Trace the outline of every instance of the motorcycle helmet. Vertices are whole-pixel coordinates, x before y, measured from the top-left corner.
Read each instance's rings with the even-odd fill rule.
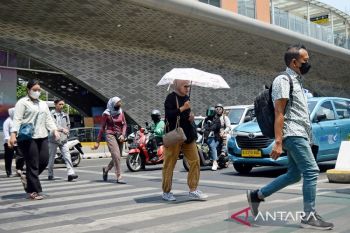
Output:
[[[206,116],[208,117],[212,117],[216,114],[215,109],[214,107],[209,107],[206,112]]]
[[[152,120],[156,122],[156,121],[160,121],[161,119],[161,114],[159,110],[156,109],[151,112],[151,116]]]
[[[220,108],[224,109],[223,105],[219,103],[217,104],[216,104],[215,108]]]

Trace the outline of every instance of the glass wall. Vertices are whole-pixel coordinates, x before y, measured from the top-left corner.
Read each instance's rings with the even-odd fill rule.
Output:
[[[198,0],[201,2],[206,3],[210,5],[216,6],[217,7],[221,7],[220,0]]]
[[[252,18],[256,18],[256,0],[238,0],[238,13],[245,16]]]
[[[274,10],[274,24],[283,27],[292,31],[300,33],[308,36],[308,20],[298,16],[294,15],[275,7]],[[332,29],[330,25],[322,25],[310,22],[310,36],[317,39],[333,44],[333,36]],[[334,33],[334,44],[341,47],[348,49],[348,45],[346,37],[346,29],[344,24],[344,29]]]

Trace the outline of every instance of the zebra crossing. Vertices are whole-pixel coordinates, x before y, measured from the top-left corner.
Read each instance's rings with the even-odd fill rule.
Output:
[[[230,219],[231,214],[247,207],[246,198],[244,192],[240,191],[229,194],[221,192],[220,189],[212,189],[208,192],[209,200],[205,201],[189,201],[187,189],[178,189],[172,190],[177,198],[177,202],[164,202],[161,198],[160,187],[146,186],[142,187],[132,184],[120,185],[110,182],[104,182],[97,180],[86,180],[82,179],[75,182],[68,182],[62,178],[54,181],[41,180],[46,198],[40,201],[34,201],[27,199],[22,186],[18,177],[11,178],[0,178],[0,233],[9,233],[26,232],[30,233],[95,232],[184,232],[257,232],[256,227],[248,227]],[[343,206],[350,203],[349,199],[344,203],[334,203],[347,196],[324,188],[319,194],[323,208],[322,213],[326,216],[333,216],[337,213],[346,215],[348,209]],[[282,194],[269,202],[265,209],[279,209],[298,210],[302,201],[301,194]],[[298,228],[298,223],[289,221],[280,223],[267,222],[255,222],[259,232],[279,232],[279,230],[286,232],[311,232]],[[346,226],[347,222],[343,218],[339,218],[338,222],[345,222],[338,229],[342,232],[347,232],[350,228]],[[136,179],[144,179],[147,175],[137,174]],[[324,199],[330,196],[335,197],[331,201]],[[204,180],[203,183],[211,184],[211,181]],[[249,215],[248,221],[254,222]],[[228,183],[220,183],[231,187]],[[126,176],[133,177],[132,173]],[[289,189],[295,191],[295,187]],[[155,178],[151,174],[150,178]]]

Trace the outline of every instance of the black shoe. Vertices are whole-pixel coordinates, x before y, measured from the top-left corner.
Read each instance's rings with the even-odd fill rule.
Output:
[[[265,200],[261,200],[258,196],[258,190],[247,190],[247,198],[249,206],[251,210],[252,215],[255,217],[257,216],[259,211],[258,212],[258,208],[259,206],[261,201],[263,201]]]
[[[54,178],[54,176],[49,175],[48,178],[48,180],[53,180]]]
[[[11,177],[12,176],[12,172],[10,172],[6,171],[7,177]]]
[[[78,175],[74,174],[72,175],[68,175],[68,180],[69,182],[73,180],[78,178]]]
[[[102,168],[103,172],[103,180],[106,181],[107,181],[108,177],[108,171],[106,171],[105,167]]]
[[[308,215],[301,219],[301,227],[304,228],[314,229],[323,230],[331,230],[334,226],[334,224],[329,222],[324,221],[316,212],[312,212],[308,214],[306,214]]]

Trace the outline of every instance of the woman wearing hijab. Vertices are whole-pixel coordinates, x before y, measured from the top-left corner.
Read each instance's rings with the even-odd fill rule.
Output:
[[[117,183],[122,184],[126,184],[121,175],[121,157],[123,145],[125,139],[127,126],[124,114],[121,108],[122,102],[119,97],[114,97],[108,100],[107,109],[103,112],[102,119],[101,128],[97,137],[97,141],[92,149],[98,149],[103,133],[106,133],[106,141],[110,152],[112,157],[112,161],[108,165],[107,167],[103,167],[103,180],[107,182],[108,173],[112,168],[114,163],[114,166],[117,179]]]

